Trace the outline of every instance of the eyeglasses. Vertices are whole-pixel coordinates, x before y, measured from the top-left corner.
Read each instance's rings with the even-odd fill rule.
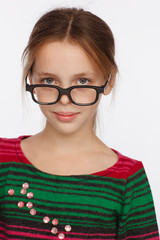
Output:
[[[72,86],[68,88],[62,88],[58,86],[43,84],[39,84],[29,85],[27,82],[27,76],[25,80],[26,82],[26,91],[30,92],[32,97],[33,101],[41,105],[50,105],[55,104],[60,100],[62,95],[67,95],[69,99],[72,103],[77,105],[80,106],[89,106],[94,104],[98,101],[100,92],[101,93],[105,93],[104,92],[111,78],[111,73],[109,77],[109,78],[104,85],[100,86],[92,86],[88,85],[82,86]]]

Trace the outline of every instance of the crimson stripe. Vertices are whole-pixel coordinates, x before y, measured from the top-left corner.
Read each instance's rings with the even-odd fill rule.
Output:
[[[15,228],[21,228],[19,229],[23,228],[21,229],[26,229],[38,231],[42,231],[45,232],[43,231],[47,232],[51,232],[48,230],[36,228],[27,227],[23,226],[20,226],[16,225],[18,226],[14,225],[8,225],[1,221],[0,222],[0,223],[8,227]],[[0,226],[0,230],[2,229],[6,230]]]
[[[149,237],[149,235],[158,234],[158,231],[154,232],[151,232],[147,234],[140,235],[134,236],[130,236],[122,240],[126,240],[132,238],[136,238],[134,239],[138,238],[137,239],[140,237],[147,237],[148,236]],[[159,237],[155,237],[153,238],[147,238],[147,240],[154,240],[152,239],[156,240],[159,240]]]
[[[6,225],[4,222],[0,221],[0,223],[10,228],[21,229],[26,229],[38,231],[49,232],[51,231],[44,229],[33,228],[22,226],[10,225]],[[81,233],[73,232],[68,233],[71,235],[75,235],[90,236],[97,236],[95,235],[102,236],[107,236],[105,237],[113,236],[117,236],[114,234],[105,234],[99,233],[89,234]],[[6,231],[12,233],[10,232],[21,233],[16,231],[12,231],[8,230],[10,231]],[[4,228],[0,226],[0,230],[3,230],[1,229],[5,230]],[[33,236],[30,234],[29,232],[30,236]],[[22,235],[24,233],[23,231]],[[63,232],[64,234],[66,233],[64,232]],[[36,236],[38,235],[36,234],[35,234]],[[19,235],[18,233],[17,235]],[[42,236],[41,234],[40,236]],[[73,237],[72,239],[74,239]]]
[[[8,227],[13,228],[19,229],[18,228],[22,229],[20,228],[25,229],[33,230],[37,231],[50,232],[49,230],[43,229],[33,228],[22,226],[10,225],[6,225],[4,222],[0,221],[0,223]],[[99,237],[99,235],[104,236],[115,236],[115,234],[108,234],[96,233],[92,234],[78,233],[80,234],[78,235],[90,236],[94,236],[98,235]],[[70,232],[72,233],[68,233],[72,235],[73,234],[73,235],[78,234],[77,232],[74,233],[75,232]],[[0,229],[1,231],[2,229],[5,230],[2,226]]]
[[[46,239],[46,235],[39,234],[29,233],[17,231],[14,231],[8,230],[7,233],[15,236],[20,236],[33,237],[42,239]],[[82,236],[80,235],[87,236],[91,236],[93,235],[93,237],[97,235],[99,234],[96,234],[88,234],[74,233],[67,233],[67,235],[70,234],[69,235],[73,234],[71,235]],[[98,235],[101,236],[99,235],[108,237],[111,236],[115,236],[115,234],[100,234]],[[53,239],[53,236],[47,236],[47,239]],[[69,237],[65,237],[66,240],[70,240],[71,238]],[[91,238],[95,240],[100,240],[100,238]],[[77,236],[76,238],[72,238],[72,240],[77,240]],[[78,237],[79,240],[81,239],[84,240],[84,238],[82,238]],[[112,238],[104,238],[107,240],[107,239],[111,240],[111,239]],[[66,232],[61,232],[63,231],[59,232],[62,233],[66,234]],[[114,240],[116,239],[112,239],[113,240]],[[15,238],[13,239],[15,240]]]
[[[13,240],[22,240],[18,238],[19,239],[15,238],[14,239],[9,237],[9,238],[7,236],[7,240],[11,240],[9,239]],[[0,233],[0,237],[4,237],[2,238],[6,239],[6,236]]]
[[[0,237],[2,237],[6,239],[6,236],[5,235],[0,233]]]
[[[46,235],[34,234],[23,232],[13,231],[9,230],[6,232],[11,234],[18,235],[23,235],[31,237],[37,237],[41,238],[46,237]],[[73,232],[70,233],[68,233],[66,234],[72,235],[87,236],[91,236],[95,237],[97,235],[100,236],[105,237],[103,236],[108,237],[117,236],[114,234],[100,234],[102,233],[89,234]],[[8,227],[14,228],[16,229],[20,228],[18,229],[26,229],[33,230],[37,231],[50,232],[49,230],[33,228],[31,228],[23,226],[9,225],[5,225]],[[48,239],[53,239],[53,236],[47,236]],[[77,238],[76,238],[72,238],[72,240],[76,239],[77,240]],[[0,222],[2,224],[4,224],[4,222]],[[66,237],[65,239],[71,239]],[[0,228],[0,230],[3,229],[5,228]],[[98,240],[95,238],[94,238],[94,240]],[[63,232],[64,234],[66,233],[64,232]],[[78,239],[82,239],[80,238],[78,238]]]
[[[7,233],[11,235],[11,236],[15,235],[13,236],[22,236],[31,237],[35,237],[37,239],[38,238],[42,239],[46,239],[46,235],[43,235],[31,233],[21,232],[8,230]],[[53,236],[47,236],[47,239],[52,239],[53,240]]]

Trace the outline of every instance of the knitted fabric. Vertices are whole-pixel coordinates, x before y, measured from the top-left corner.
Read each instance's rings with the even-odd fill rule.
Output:
[[[25,136],[20,136],[22,137],[11,139],[0,138],[0,240],[19,239],[31,240],[39,239],[43,240],[50,239],[67,239],[77,240],[75,239],[113,240],[142,239],[159,240],[158,228],[156,218],[152,195],[147,177],[142,162],[124,156],[117,151],[113,149],[118,155],[118,162],[111,167],[105,170],[93,174],[64,176],[54,175],[43,172],[32,165],[22,152],[20,145],[21,139]]]

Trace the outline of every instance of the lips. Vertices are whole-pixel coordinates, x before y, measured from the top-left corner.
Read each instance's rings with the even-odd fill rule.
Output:
[[[70,116],[78,113],[70,112],[53,112],[55,113],[62,116]]]
[[[54,112],[55,115],[58,120],[62,122],[69,122],[75,119],[79,113],[69,112]]]

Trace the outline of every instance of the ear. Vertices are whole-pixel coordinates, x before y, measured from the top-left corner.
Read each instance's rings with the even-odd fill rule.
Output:
[[[103,94],[106,95],[108,95],[111,91],[113,87],[112,87],[110,83],[109,83],[106,88]]]
[[[109,77],[107,86],[103,94],[106,95],[108,95],[111,91],[114,86],[114,82],[115,82],[114,78],[111,74],[111,77]]]

